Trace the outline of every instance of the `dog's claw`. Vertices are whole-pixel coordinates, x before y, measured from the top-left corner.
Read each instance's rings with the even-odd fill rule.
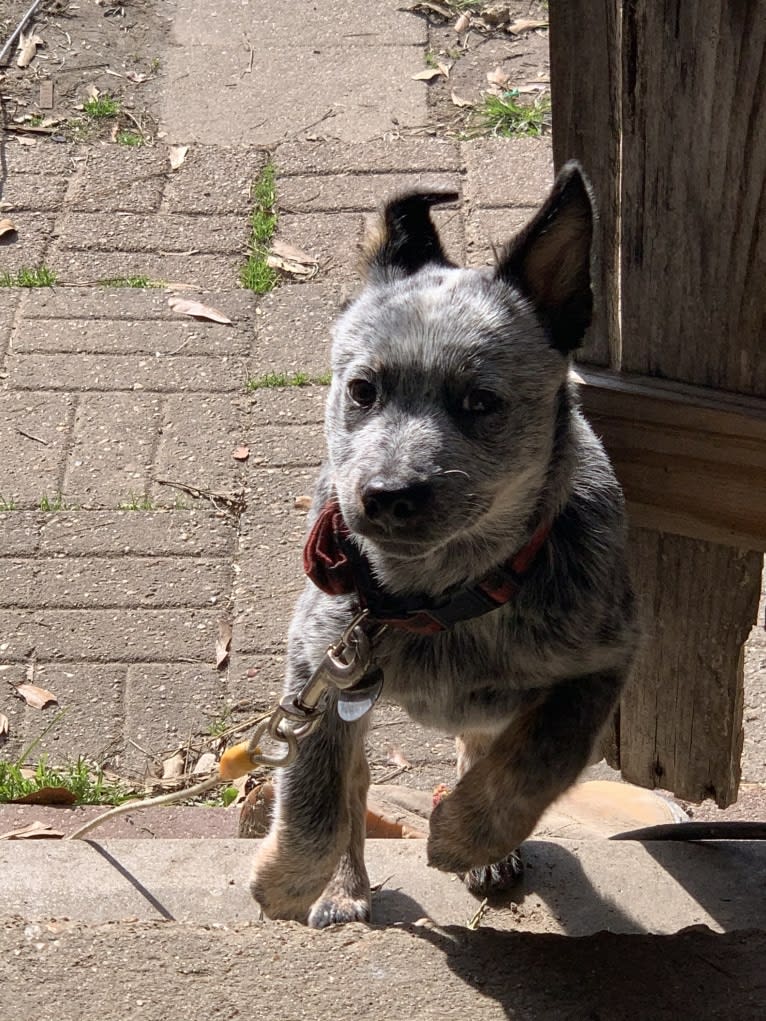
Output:
[[[523,874],[523,863],[518,851],[513,851],[500,861],[494,864],[471,869],[465,874],[464,879],[465,886],[472,895],[480,899],[489,898],[507,893],[518,884]]]
[[[308,927],[319,929],[336,924],[343,924],[356,921],[367,922],[370,917],[370,904],[364,899],[345,899],[339,900],[321,899],[313,905],[308,917]]]

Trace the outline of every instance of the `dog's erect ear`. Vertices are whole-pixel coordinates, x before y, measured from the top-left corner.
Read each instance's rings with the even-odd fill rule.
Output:
[[[568,352],[578,347],[591,320],[592,298],[590,275],[590,255],[593,230],[593,207],[588,185],[578,164],[571,161],[562,168],[546,201],[530,223],[501,251],[496,272],[496,276],[520,288],[531,301],[548,330],[554,347],[563,352]]]
[[[401,195],[391,200],[385,205],[377,230],[365,245],[365,261],[369,274],[373,279],[384,280],[400,275],[411,275],[428,263],[452,265],[446,256],[437,232],[430,216],[430,208],[435,205],[456,201],[459,197],[457,192],[412,192]]]

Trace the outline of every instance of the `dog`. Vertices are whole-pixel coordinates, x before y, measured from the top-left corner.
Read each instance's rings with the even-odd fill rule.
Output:
[[[622,494],[604,450],[580,412],[568,363],[590,323],[592,308],[590,265],[594,215],[589,185],[576,162],[565,165],[540,210],[488,269],[460,269],[447,258],[430,214],[431,206],[458,199],[455,193],[407,193],[387,202],[377,235],[366,248],[366,285],[335,322],[331,382],[326,413],[327,456],[317,481],[305,557],[309,577],[291,622],[284,706],[298,694],[342,636],[360,661],[350,690],[341,676],[349,654],[334,657],[340,689],[331,684],[320,717],[290,766],[279,771],[273,823],[257,854],[250,890],[266,915],[321,926],[370,918],[371,895],[364,859],[365,812],[369,773],[363,748],[370,707],[379,689],[417,722],[456,736],[458,781],[431,813],[427,853],[429,866],[460,874],[477,897],[500,892],[515,882],[521,867],[518,849],[545,810],[581,774],[617,703],[637,648],[638,628],[625,554],[626,530]]]

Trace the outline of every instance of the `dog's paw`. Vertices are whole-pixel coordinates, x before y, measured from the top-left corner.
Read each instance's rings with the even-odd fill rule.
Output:
[[[460,796],[459,786],[453,794],[446,797],[437,804],[431,814],[427,847],[428,864],[443,871],[464,874],[477,867],[491,865],[503,859],[513,846],[501,833],[496,832],[489,812],[479,813],[476,806]]]
[[[256,857],[250,883],[250,892],[266,916],[270,918],[306,922],[310,907],[321,888],[311,877],[311,869],[306,862],[294,863],[280,854],[275,847],[264,841]]]
[[[312,928],[323,928],[336,924],[343,924],[356,921],[367,922],[370,917],[370,903],[368,899],[362,898],[338,897],[328,897],[322,896],[315,903],[310,910],[308,918],[308,925]]]
[[[518,851],[514,851],[495,864],[470,869],[464,876],[465,886],[472,895],[480,899],[496,897],[507,893],[518,884],[523,874],[523,863]]]

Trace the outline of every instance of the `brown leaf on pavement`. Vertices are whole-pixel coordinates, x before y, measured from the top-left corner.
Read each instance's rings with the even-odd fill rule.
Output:
[[[186,756],[184,750],[180,749],[170,757],[162,762],[162,779],[165,780],[173,779],[184,775],[186,766]]]
[[[0,834],[0,840],[29,839],[39,839],[43,838],[52,839],[60,839],[64,837],[64,833],[53,829],[50,825],[35,821],[25,826]]]
[[[425,69],[411,76],[411,80],[418,80],[429,81],[437,77],[442,76],[447,77],[447,75],[443,69],[443,65],[437,66],[439,67]]]
[[[76,801],[76,795],[66,787],[43,787],[20,797],[12,799],[11,803],[16,804],[57,805],[73,805]]]
[[[232,458],[238,461],[245,461],[249,458],[250,452],[250,448],[245,445],[240,445],[232,452]]]
[[[175,312],[192,317],[206,319],[218,323],[228,325],[232,324],[232,320],[216,309],[197,301],[173,296],[168,299],[168,306]]]
[[[507,26],[507,31],[513,34],[520,34],[526,31],[548,28],[548,21],[536,19],[518,19]]]
[[[468,30],[471,22],[468,14],[464,13],[459,16],[454,25],[454,30],[457,34],[461,34]]]
[[[19,694],[30,707],[38,709],[43,709],[50,705],[58,705],[58,700],[54,694],[36,685],[28,683],[23,683],[15,687],[16,694]]]
[[[454,90],[451,93],[451,98],[452,102],[455,106],[462,107],[471,107],[475,104],[471,101],[463,98],[457,95]]]
[[[198,775],[207,775],[212,774],[216,767],[218,761],[216,755],[212,752],[208,751],[203,753],[199,758],[193,769],[193,774]]]
[[[6,235],[16,233],[17,229],[13,221],[7,218],[0,219],[0,239]]]
[[[16,64],[20,68],[26,68],[34,58],[36,54],[37,47],[44,45],[44,40],[33,33],[27,35],[21,31],[18,47],[19,53]]]
[[[189,147],[184,145],[169,146],[169,159],[171,170],[176,170],[182,165],[188,152]]]
[[[499,66],[492,71],[486,74],[486,78],[489,84],[500,86],[506,85],[510,80],[510,75]]]
[[[218,626],[218,635],[216,643],[216,668],[220,670],[226,665],[228,660],[233,631],[231,623],[224,619],[220,619]]]
[[[295,276],[302,276],[311,277],[317,274],[318,266],[318,259],[284,241],[274,240],[267,258],[267,264],[271,267]]]

